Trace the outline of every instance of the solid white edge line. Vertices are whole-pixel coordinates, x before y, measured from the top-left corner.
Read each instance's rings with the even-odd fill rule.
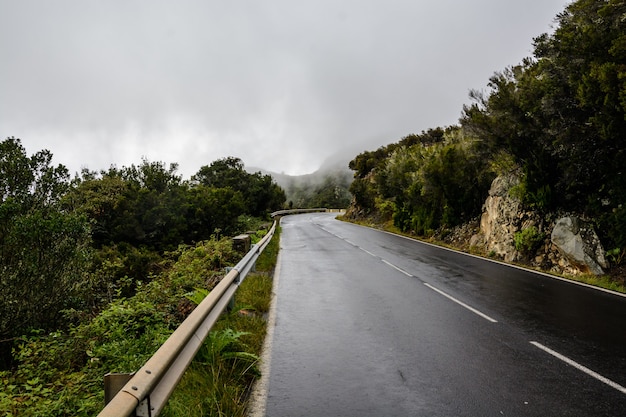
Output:
[[[571,359],[541,344],[535,341],[530,341],[531,344],[555,357],[579,370],[621,392],[621,393],[626,394],[626,388],[615,382],[578,363]]]
[[[383,259],[381,259],[382,261],[383,262],[388,265],[400,272],[410,277],[413,277],[413,275],[409,273],[387,261]]]
[[[266,414],[267,400],[269,389],[269,381],[270,377],[272,349],[274,332],[276,325],[276,318],[277,292],[280,274],[281,256],[281,252],[279,248],[275,269],[272,280],[272,293],[269,313],[266,325],[266,336],[263,344],[259,368],[261,376],[256,380],[250,393],[250,401],[249,403],[247,417],[264,417]]]
[[[554,275],[541,271],[523,267],[518,265],[508,263],[468,253],[442,246],[436,245],[432,243],[424,241],[414,238],[366,226],[344,221],[344,223],[351,224],[357,227],[366,228],[378,232],[387,234],[426,245],[478,259],[528,272],[534,273],[549,278],[555,279],[569,284],[582,286],[599,291],[626,298],[626,293],[623,293],[581,282]]]
[[[474,308],[470,306],[455,298],[441,290],[427,283],[423,284],[442,295],[467,309],[476,314],[493,323],[497,323],[497,320],[496,320]]]

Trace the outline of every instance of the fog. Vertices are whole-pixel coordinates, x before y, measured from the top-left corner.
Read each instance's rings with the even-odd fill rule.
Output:
[[[328,158],[341,152],[354,154],[396,141],[410,133],[457,123],[470,89],[484,89],[491,75],[532,55],[532,38],[551,30],[555,15],[566,6],[563,0],[456,0],[421,1],[415,0],[220,1],[58,0],[0,0],[0,135],[19,137],[29,153],[48,148],[72,173],[84,168],[95,170],[140,163],[142,159],[180,163],[180,173],[187,177],[219,157],[239,156],[246,165],[294,175],[313,172]]]

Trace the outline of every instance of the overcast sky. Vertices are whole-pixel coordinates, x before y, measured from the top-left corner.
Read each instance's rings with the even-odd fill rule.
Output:
[[[74,173],[84,167],[95,170],[139,164],[144,157],[151,161],[177,162],[185,179],[218,158],[237,156],[247,165],[295,175],[312,172],[327,158],[347,148],[356,154],[431,128],[456,124],[471,89],[484,89],[490,76],[532,54],[532,38],[552,30],[556,14],[565,9],[566,0],[170,0],[0,0],[0,135],[20,137],[29,154],[48,148],[54,155],[54,164],[63,163]]]

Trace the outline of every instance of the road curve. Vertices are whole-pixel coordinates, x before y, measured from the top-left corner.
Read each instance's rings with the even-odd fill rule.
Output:
[[[265,389],[252,414],[270,417],[323,416],[626,416],[626,297],[620,296],[370,229],[334,220],[334,214],[308,214],[283,217],[281,244],[270,333],[271,349],[265,353]]]

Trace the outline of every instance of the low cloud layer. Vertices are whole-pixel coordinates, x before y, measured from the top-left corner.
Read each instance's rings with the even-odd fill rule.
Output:
[[[141,162],[142,157],[155,161],[178,162],[185,178],[216,159],[236,155],[248,165],[295,175],[314,171],[328,157],[346,149],[356,153],[395,141],[408,134],[457,122],[470,89],[484,89],[491,74],[532,55],[532,38],[550,30],[554,17],[566,6],[564,0],[477,0],[473,1],[353,0],[302,2],[282,0],[192,1],[0,0],[0,135],[19,137],[30,153],[46,148],[73,172],[85,167],[95,170]]]

